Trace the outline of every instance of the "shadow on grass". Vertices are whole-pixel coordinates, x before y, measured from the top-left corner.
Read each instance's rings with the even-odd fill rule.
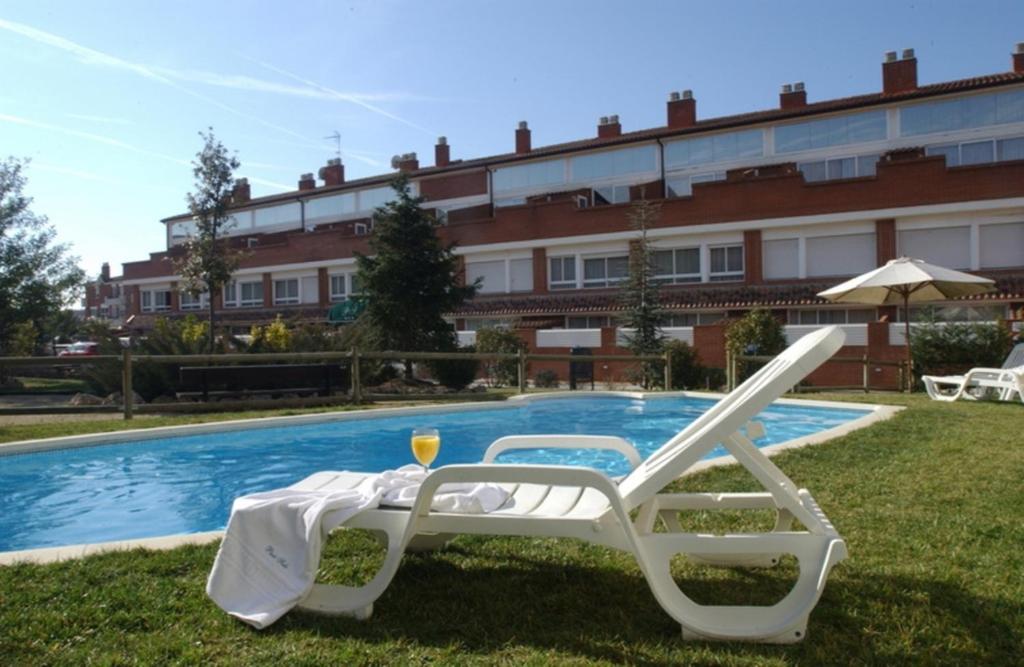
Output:
[[[903,576],[869,576],[833,579],[810,619],[807,641],[797,645],[779,646],[738,643],[682,642],[679,625],[659,607],[638,569],[617,563],[588,567],[521,557],[505,557],[501,566],[478,565],[465,569],[447,558],[475,554],[450,546],[438,556],[410,555],[377,605],[373,617],[365,622],[293,612],[267,632],[272,634],[300,632],[370,643],[400,641],[432,647],[458,647],[460,652],[485,657],[515,647],[569,654],[585,659],[658,665],[678,664],[679,659],[704,656],[769,657],[804,660],[816,663],[897,662],[964,664],[1009,664],[1019,659],[1020,627],[1024,606],[974,595],[955,584]],[[791,577],[771,570],[728,570],[724,580],[680,580],[687,592],[697,599],[722,604],[757,604],[751,597],[781,598],[789,589]]]

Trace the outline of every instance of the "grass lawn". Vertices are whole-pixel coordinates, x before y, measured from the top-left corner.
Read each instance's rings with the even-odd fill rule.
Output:
[[[66,378],[17,377],[24,388],[16,390],[5,388],[0,390],[2,394],[21,393],[31,393],[56,394],[88,392],[89,388],[84,380],[72,377]]]
[[[0,662],[7,664],[423,664],[806,664],[1021,664],[1024,626],[1024,407],[1018,404],[936,403],[919,396],[869,395],[871,401],[903,404],[909,408],[893,419],[826,444],[784,453],[774,460],[800,485],[809,488],[847,541],[851,557],[836,567],[801,644],[784,646],[682,642],[678,626],[659,608],[631,557],[570,540],[461,537],[439,552],[409,555],[368,622],[291,613],[266,631],[256,632],[224,615],[204,596],[204,585],[217,545],[158,552],[122,552],[55,564],[0,566]],[[770,604],[782,596],[795,571],[789,563],[771,570],[706,570],[680,559],[674,571],[679,585],[699,602]],[[364,534],[352,533],[331,539],[320,579],[342,584],[366,580],[383,554]],[[690,490],[756,490],[744,471],[730,466],[684,479],[676,486]],[[721,517],[696,516],[691,524],[709,532],[765,526],[765,516],[728,515]],[[831,395],[812,397],[855,401],[864,397]],[[2,439],[31,436],[1,431]],[[175,423],[211,417],[174,417]],[[106,422],[90,422],[81,426],[93,430]]]

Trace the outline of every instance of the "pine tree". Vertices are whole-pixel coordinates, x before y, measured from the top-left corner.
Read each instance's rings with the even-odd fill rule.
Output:
[[[620,325],[632,331],[624,335],[627,348],[635,355],[657,354],[662,351],[665,338],[662,331],[662,326],[665,320],[665,313],[661,306],[654,259],[654,250],[647,233],[660,216],[660,206],[643,198],[633,204],[627,217],[632,228],[638,232],[637,238],[632,241],[629,256],[629,275],[621,294],[621,302],[625,312],[620,317]],[[640,384],[647,389],[657,383],[658,365],[654,362],[646,362],[641,365]]]
[[[222,143],[215,138],[211,127],[207,133],[199,132],[205,144],[192,163],[195,180],[195,192],[185,195],[196,227],[195,233],[184,243],[184,254],[174,267],[182,277],[185,290],[195,297],[205,291],[208,295],[208,314],[209,318],[208,347],[209,353],[213,354],[215,342],[215,314],[213,297],[231,278],[232,273],[238,266],[239,254],[228,247],[224,239],[231,224],[228,213],[234,182],[233,173],[240,165],[237,157],[230,155]]]
[[[478,285],[459,285],[459,263],[453,251],[455,244],[443,245],[437,235],[438,221],[421,207],[422,199],[410,196],[407,177],[400,175],[392,184],[397,197],[375,211],[373,232],[370,240],[371,256],[356,254],[359,283],[367,305],[363,314],[376,345],[382,348],[403,351],[434,351],[455,349],[456,343],[454,328],[444,318],[476,293]],[[412,377],[412,364],[406,360],[406,377]]]

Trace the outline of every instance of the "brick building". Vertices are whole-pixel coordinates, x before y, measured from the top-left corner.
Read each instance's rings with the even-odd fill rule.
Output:
[[[701,119],[691,90],[669,95],[664,126],[625,133],[617,116],[602,117],[592,138],[535,148],[526,121],[515,130],[512,152],[491,157],[453,160],[447,139],[438,139],[432,166],[421,166],[415,153],[395,157],[393,167],[408,174],[414,190],[445,224],[440,235],[457,243],[467,280],[484,279],[481,294],[452,318],[463,342],[484,325],[515,326],[537,351],[561,352],[575,345],[606,350],[616,347],[617,284],[626,274],[631,231],[626,219],[631,201],[643,196],[661,203],[660,219],[652,232],[666,305],[672,313],[668,335],[694,343],[708,365],[722,364],[721,321],[761,305],[787,321],[790,339],[819,324],[845,324],[850,352],[898,359],[903,340],[893,309],[828,305],[815,293],[902,254],[995,278],[998,290],[982,297],[937,304],[949,319],[1016,318],[1024,305],[1024,44],[1017,44],[1010,71],[961,80],[920,85],[913,50],[885,54],[880,92],[810,103],[803,83],[783,85],[777,108],[725,117]],[[212,297],[223,322],[241,330],[280,314],[295,321],[325,321],[330,306],[356,293],[354,251],[367,252],[372,210],[390,198],[390,174],[348,181],[340,160],[330,160],[315,176],[303,173],[294,192],[252,199],[246,179],[238,179],[233,195],[231,243],[248,249],[232,284]],[[193,224],[185,213],[164,219],[168,247],[143,261],[124,263],[121,277],[106,277],[89,288],[88,313],[116,320],[134,314],[133,326],[147,328],[156,316],[178,316],[206,308],[206,299],[179,293],[171,262]]]

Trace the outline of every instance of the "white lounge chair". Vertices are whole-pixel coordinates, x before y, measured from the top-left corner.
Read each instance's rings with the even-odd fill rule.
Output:
[[[976,400],[990,390],[994,391],[999,400],[1012,400],[1015,396],[1024,403],[1024,342],[1013,348],[1000,369],[990,368],[974,368],[963,375],[941,376],[921,376],[928,394],[933,400],[952,401],[962,398],[968,400]]]
[[[839,350],[845,337],[838,327],[828,327],[803,337],[644,460],[628,442],[618,437],[550,436],[514,436],[497,440],[488,450],[482,464],[445,466],[432,472],[426,479],[411,510],[380,508],[363,512],[342,526],[371,530],[387,538],[387,554],[379,573],[361,588],[317,583],[298,607],[322,613],[369,617],[374,602],[389,584],[406,549],[434,548],[459,533],[577,538],[633,553],[658,603],[681,625],[684,638],[792,643],[804,638],[808,617],[822,593],[830,568],[847,555],[846,545],[807,491],[799,488],[752,443],[749,420]],[[783,553],[796,555],[800,576],[790,594],[772,606],[707,606],[697,604],[679,590],[670,572],[670,560],[679,553],[702,563],[725,566],[773,566]],[[759,493],[660,493],[720,443],[767,489]],[[510,448],[592,447],[617,450],[627,456],[636,468],[618,483],[597,470],[581,467],[541,465],[493,465],[494,457]],[[449,514],[430,511],[431,499],[438,487],[447,482],[471,482],[507,484],[515,505],[484,515]],[[731,510],[774,509],[778,516],[773,532],[718,535],[684,532],[677,519],[680,511]],[[293,486],[297,489],[353,488],[367,475],[341,472],[318,472]],[[660,517],[667,532],[654,532]],[[806,530],[791,530],[796,519]],[[639,510],[635,521],[630,511]]]

